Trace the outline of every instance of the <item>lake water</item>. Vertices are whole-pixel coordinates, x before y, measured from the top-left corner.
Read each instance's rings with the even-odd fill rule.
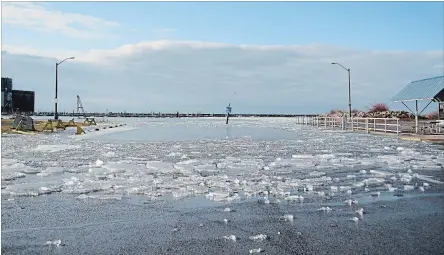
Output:
[[[296,133],[276,129],[261,127],[238,127],[234,126],[222,127],[203,127],[181,126],[172,126],[168,127],[154,126],[145,126],[134,130],[104,135],[93,139],[104,141],[189,141],[196,140],[227,139],[233,139],[242,138],[256,140],[273,140],[294,139],[298,138]]]

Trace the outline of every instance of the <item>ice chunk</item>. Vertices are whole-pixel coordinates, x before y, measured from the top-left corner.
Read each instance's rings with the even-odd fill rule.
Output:
[[[61,144],[57,145],[38,145],[37,148],[33,149],[36,151],[49,152],[56,152],[64,150],[80,149],[81,147],[78,145],[68,145]]]
[[[267,235],[261,234],[253,236],[251,236],[249,238],[250,240],[257,241],[262,241],[267,239]]]
[[[415,176],[417,178],[421,180],[430,182],[436,184],[443,184],[444,182],[432,179],[424,175],[419,175],[419,174]]]
[[[324,172],[312,171],[314,172],[310,172],[309,175],[311,176],[318,177],[326,175],[326,173]]]
[[[299,200],[299,196],[297,195],[292,195],[285,197],[284,200],[289,201],[294,201]]]
[[[230,207],[229,209],[228,207],[224,209],[224,212],[231,212],[232,211]]]
[[[355,211],[358,215],[362,216],[364,214],[364,210],[365,209],[361,208],[359,209],[356,211]]]
[[[341,186],[339,187],[340,191],[346,191],[351,189],[351,187],[347,186]]]
[[[1,179],[3,181],[10,181],[14,180],[18,178],[22,178],[26,176],[26,174],[21,172],[16,172],[4,173],[2,168]]]
[[[104,156],[109,158],[114,157],[117,155],[116,153],[112,151],[109,151],[105,153]]]
[[[98,159],[97,159],[95,163],[96,168],[97,167],[101,167],[104,163],[102,160]]]
[[[294,218],[292,214],[287,214],[283,216],[283,220],[285,221],[289,221],[292,222]]]
[[[331,208],[327,206],[328,207],[322,207],[317,210],[320,211],[327,211],[328,212],[333,210]]]
[[[297,155],[292,155],[292,158],[297,159],[311,159],[315,156],[311,155],[304,154],[301,154]]]
[[[376,170],[370,170],[370,173],[378,176],[384,176],[382,177],[392,176],[393,174],[389,172]]]
[[[183,153],[177,152],[172,152],[168,154],[167,157],[180,157],[182,154]]]
[[[357,200],[347,199],[349,200],[345,200],[344,203],[351,206],[353,204],[358,204],[358,201]]]
[[[61,240],[59,239],[60,240],[48,241],[44,244],[46,245],[59,247],[58,246],[62,245],[61,244]]]
[[[408,191],[413,190],[414,190],[414,186],[412,185],[404,185],[404,190]]]
[[[364,183],[368,185],[376,184],[380,184],[385,182],[385,179],[383,178],[369,178],[362,181],[364,182]]]
[[[359,220],[359,218],[358,217],[354,217],[350,219],[351,221],[358,222]]]
[[[223,236],[224,239],[229,240],[235,242],[236,242],[236,236],[234,235],[231,235],[227,236]]]

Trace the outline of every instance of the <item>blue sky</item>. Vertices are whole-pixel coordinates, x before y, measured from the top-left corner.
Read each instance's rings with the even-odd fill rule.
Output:
[[[42,81],[32,83],[20,75],[24,68],[35,70],[36,60],[23,59],[32,55],[39,55],[43,61],[75,54],[77,59],[63,65],[65,86],[80,86],[73,75],[74,70],[91,69],[121,74],[115,80],[131,75],[132,89],[145,88],[154,81],[158,86],[167,87],[178,79],[184,81],[178,86],[197,87],[191,84],[212,82],[211,86],[237,88],[249,86],[261,86],[261,92],[257,97],[265,97],[272,90],[276,97],[286,88],[293,87],[300,92],[316,86],[328,86],[322,103],[314,102],[312,111],[326,111],[334,107],[345,107],[342,95],[327,101],[327,96],[331,94],[329,82],[340,83],[346,76],[334,67],[328,65],[320,67],[319,63],[337,61],[352,69],[352,83],[361,88],[355,90],[358,109],[374,102],[388,100],[389,96],[382,97],[375,91],[381,89],[394,94],[409,81],[443,74],[444,24],[444,2],[49,2],[42,4],[20,4],[2,3],[2,50],[8,53],[7,57],[3,56],[2,76],[14,76],[15,84],[19,82],[46,98],[46,83],[54,83],[48,64],[47,75],[41,77]],[[285,99],[270,100],[270,98],[254,99],[252,95],[243,97],[238,104],[242,111],[252,111],[256,109],[273,112],[292,111],[305,105],[305,100],[300,106],[282,92]],[[225,55],[220,47],[216,50],[205,44],[213,43],[238,48],[229,60],[231,67],[240,66],[230,72],[233,85],[222,81],[227,75],[226,64],[214,61],[203,66],[199,63]],[[186,101],[179,101],[171,110],[179,108],[189,111],[216,111],[223,108],[220,101],[197,100],[194,106]],[[85,89],[92,86],[88,84],[80,91],[92,95],[89,105],[97,110],[118,106],[111,100],[122,95],[109,92],[98,104],[99,91]],[[207,72],[215,72],[205,77],[196,69],[183,73],[184,67],[178,64],[184,56],[199,59],[195,68],[209,68]],[[170,110],[163,101],[171,95],[170,91],[163,90],[157,92],[152,108],[157,111]],[[285,69],[281,76],[275,73],[259,79],[259,74],[244,67],[254,67],[257,72],[264,72],[258,67],[269,61],[276,64],[268,66],[268,71]],[[155,70],[153,66],[160,63],[173,70],[158,69],[150,76],[129,67],[137,65],[140,70]],[[282,48],[278,54],[259,48],[242,48],[241,45],[274,46]],[[122,65],[110,67],[98,61],[111,56]],[[376,64],[384,70],[383,64],[390,62],[399,68],[388,71],[377,71]],[[164,51],[156,51],[152,43],[160,40],[169,40],[160,46]],[[122,102],[126,109],[141,110],[142,98],[141,103],[129,106]],[[35,104],[42,109],[51,110],[51,106],[46,106],[43,99]],[[89,81],[101,82],[101,78],[91,74]],[[200,98],[211,96],[211,89],[203,94],[195,94]],[[148,59],[154,53],[158,62],[147,63]],[[365,72],[368,68],[376,71],[380,77]],[[289,69],[303,64],[307,70]],[[182,88],[171,86],[172,91],[182,92]],[[193,55],[189,55],[190,49],[200,48]],[[247,85],[238,81],[243,79],[249,80]],[[308,80],[312,85],[299,85]],[[419,62],[406,64],[406,60]],[[30,15],[18,16],[18,12]],[[195,43],[183,45],[184,41]],[[369,94],[364,88],[374,91]],[[303,48],[294,49],[295,44]]]
[[[285,45],[318,43],[338,45],[360,49],[393,50],[441,50],[444,44],[443,32],[444,28],[443,20],[444,2],[275,2],[117,2],[53,2],[47,4],[49,9],[88,15],[118,22],[124,27],[120,33],[122,37],[106,42],[97,42],[98,46],[106,48],[147,40],[169,39],[220,42],[234,44],[274,44]],[[15,27],[3,24],[4,42],[19,43],[21,37],[31,31],[17,31]],[[66,47],[88,47],[88,45],[79,45],[64,39]],[[174,31],[163,33],[155,30],[171,29]],[[52,43],[45,39],[42,44]],[[53,43],[58,44],[61,37]]]

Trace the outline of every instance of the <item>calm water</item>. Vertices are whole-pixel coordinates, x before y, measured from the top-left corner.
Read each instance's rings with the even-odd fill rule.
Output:
[[[231,126],[223,127],[204,127],[182,126],[169,126],[165,127],[159,126],[144,126],[137,129],[128,131],[104,135],[91,139],[102,141],[182,141],[201,140],[224,139],[230,139],[243,138],[255,140],[277,140],[288,139],[292,140],[298,137],[296,133],[271,128],[259,127],[236,127]]]

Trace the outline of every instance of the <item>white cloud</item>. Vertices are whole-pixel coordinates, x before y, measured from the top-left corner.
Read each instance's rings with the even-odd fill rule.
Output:
[[[51,111],[54,86],[54,57],[75,55],[76,59],[60,66],[60,96],[61,108],[71,112],[75,107],[77,93],[85,99],[84,106],[87,111],[141,111],[222,112],[228,101],[232,103],[234,112],[294,112],[299,113],[328,111],[333,108],[346,108],[348,101],[348,90],[347,72],[339,67],[329,64],[336,61],[351,69],[352,93],[352,101],[354,108],[364,108],[373,102],[387,101],[410,81],[443,74],[435,66],[440,63],[444,63],[443,51],[414,52],[404,51],[367,51],[320,45],[283,46],[235,45],[216,43],[185,41],[165,41],[143,42],[106,50],[92,50],[85,52],[40,52],[28,47],[18,47],[4,46],[2,56],[2,74],[13,78],[15,86],[36,89],[36,104],[38,109]],[[39,53],[40,57],[24,56],[17,53],[33,55]]]
[[[90,39],[91,38],[100,38],[108,35],[111,30],[120,27],[118,23],[86,15],[71,13],[65,13],[48,9],[49,4],[41,4],[30,2],[2,2],[2,23],[33,29],[41,31],[54,32],[73,37]]]

